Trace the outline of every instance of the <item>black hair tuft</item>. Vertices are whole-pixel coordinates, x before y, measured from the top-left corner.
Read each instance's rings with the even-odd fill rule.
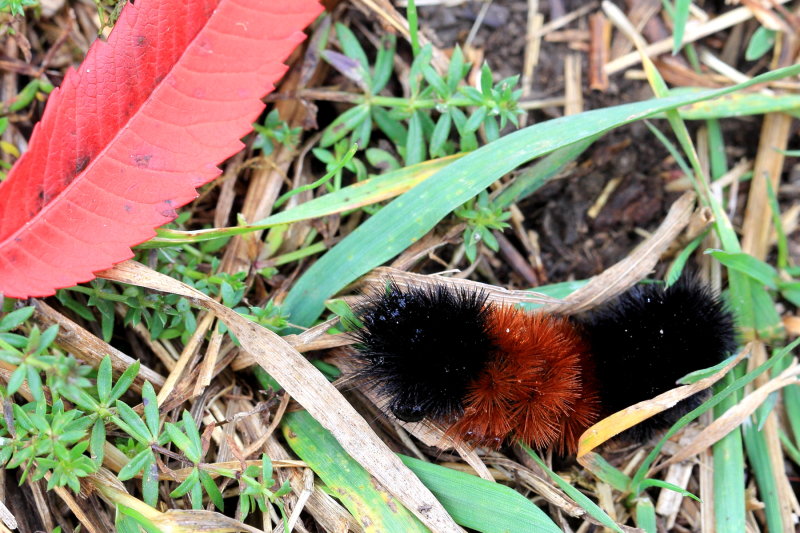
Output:
[[[388,407],[401,421],[414,422],[426,417],[448,422],[463,414],[463,402],[469,382],[476,377],[493,355],[494,345],[489,330],[485,293],[443,286],[402,288],[394,282],[390,282],[384,291],[370,297],[366,303],[356,310],[356,315],[363,324],[363,328],[353,333],[359,343],[357,356],[361,364],[355,376],[391,400]]]
[[[611,303],[579,319],[588,336],[596,368],[601,400],[606,415],[655,396],[676,386],[676,381],[692,371],[712,366],[723,360],[736,348],[733,317],[722,302],[709,288],[692,277],[685,276],[668,288],[653,284],[635,286]],[[642,442],[658,431],[667,428],[702,401],[704,395],[698,394],[632,428],[623,437]]]

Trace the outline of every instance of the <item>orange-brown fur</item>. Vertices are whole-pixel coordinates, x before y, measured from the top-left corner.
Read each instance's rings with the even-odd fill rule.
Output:
[[[490,310],[491,333],[497,345],[497,351],[489,364],[469,385],[464,415],[448,432],[452,435],[473,444],[498,448],[508,436],[538,448],[554,447],[563,452],[574,452],[581,433],[598,418],[599,404],[587,345],[573,323],[565,317],[541,314],[530,314],[510,306],[497,306]]]

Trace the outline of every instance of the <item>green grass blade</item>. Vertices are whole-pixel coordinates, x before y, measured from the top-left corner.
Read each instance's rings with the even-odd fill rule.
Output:
[[[579,280],[566,281],[542,286],[534,287],[534,291],[551,297],[561,299],[565,298],[575,291],[587,284],[589,280],[585,279]],[[544,304],[524,302],[516,305],[520,308],[527,310],[535,310]]]
[[[787,455],[796,465],[800,465],[800,451],[791,441],[789,437],[783,430],[779,429],[779,437],[781,442],[783,446],[783,449]]]
[[[699,502],[700,500],[698,497],[689,491],[682,488],[674,484],[658,479],[651,479],[644,479],[641,485],[642,489],[655,486],[661,488],[670,490]]]
[[[708,135],[709,153],[711,180],[713,181],[718,179],[728,172],[727,155],[722,131],[719,121],[715,119],[708,119],[706,123]]]
[[[409,26],[409,30],[410,42],[412,47],[412,51],[415,57],[419,52],[420,48],[418,32],[418,18],[415,0],[409,0],[407,4],[407,18]]]
[[[392,198],[407,191],[445,167],[462,155],[455,155],[402,168],[349,186],[247,225],[235,227],[193,231],[181,231],[165,229],[158,229],[159,236],[137,248],[155,248],[203,241],[268,229],[276,226],[343,212],[373,204]]]
[[[638,527],[642,529],[647,533],[657,533],[657,526],[655,510],[653,503],[649,498],[644,497],[637,499],[635,509],[635,521]]]
[[[749,254],[741,252],[735,253],[731,253],[720,250],[708,250],[704,253],[711,255],[721,263],[730,269],[736,270],[745,274],[751,278],[772,289],[777,289],[778,274],[775,268],[765,262],[760,260]]]
[[[325,484],[332,495],[338,498],[360,524],[368,525],[366,531],[406,533],[429,531],[401,503],[388,493],[378,488],[370,474],[345,452],[329,432],[325,429],[305,411],[288,413],[284,416],[283,433],[292,450],[314,471]]]
[[[714,505],[715,523],[717,533],[740,533],[746,530],[745,519],[745,499],[744,456],[740,428],[735,429],[712,446],[713,460]],[[717,418],[730,408],[736,405],[738,399],[735,394],[728,397],[715,408],[714,413]],[[721,391],[728,385],[733,382],[733,377],[730,373],[715,385],[715,392]]]
[[[668,287],[674,284],[679,279],[685,265],[691,255],[706,237],[708,233],[706,231],[691,241],[680,253],[673,262],[668,271],[666,277],[666,284]]]
[[[293,323],[303,326],[311,325],[324,309],[324,302],[358,277],[395,256],[424,235],[454,209],[479,193],[503,175],[525,162],[563,147],[601,134],[614,128],[697,101],[722,95],[755,84],[800,72],[800,65],[771,72],[739,85],[696,95],[672,96],[566,116],[534,125],[501,138],[465,156],[393,201],[351,233],[310,267],[290,290],[283,308],[290,312]]]
[[[117,509],[121,514],[131,518],[133,520],[143,529],[148,533],[162,533],[162,530],[159,528],[150,520],[146,516],[134,509],[118,504]]]
[[[770,180],[764,180],[767,187],[768,198],[772,216],[773,223],[777,236],[777,268],[784,269],[789,266],[789,256],[787,236],[784,230],[782,221],[780,216],[781,212],[775,191]]]
[[[560,533],[560,529],[546,514],[529,500],[509,487],[482,479],[470,474],[400,455],[401,460],[409,467],[432,492],[458,524],[482,532],[489,532],[525,533],[533,531],[540,533]]]
[[[619,533],[623,533],[620,527],[596,504],[576,488],[571,485],[549,468],[547,466],[532,449],[522,443],[521,446],[529,455],[567,495],[585,510],[590,515],[603,525],[608,528]]]
[[[714,375],[728,365],[737,355],[731,355],[714,366],[690,372],[690,373],[677,380],[677,383],[682,385],[694,383],[700,380]]]
[[[684,120],[695,120],[728,118],[758,115],[775,112],[788,112],[794,114],[800,109],[800,96],[795,94],[777,95],[770,95],[758,93],[739,93],[727,95],[716,99],[696,103],[680,109],[679,114]],[[703,89],[685,88],[671,90],[669,94],[682,94],[701,91]]]
[[[672,54],[677,55],[681,48],[686,25],[688,18],[691,0],[675,0],[675,8],[672,15],[673,19],[673,36],[674,40]]]
[[[760,375],[780,363],[800,342],[799,338],[777,353],[770,359],[751,371],[735,380],[730,379],[731,373],[727,374],[714,388],[714,396],[710,399],[680,418],[661,438],[638,468],[630,483],[630,490],[635,495],[639,494],[641,485],[648,471],[668,439],[682,428],[708,410],[716,407],[714,414],[718,417],[731,405],[735,405],[738,401],[741,389]],[[723,411],[718,410],[723,406]],[[724,382],[724,386],[719,384]]]
[[[754,474],[758,489],[759,499],[765,504],[764,511],[769,531],[784,531],[781,509],[781,503],[776,482],[772,468],[770,456],[764,433],[757,428],[750,418],[744,422],[741,428],[749,464]]]
[[[785,409],[794,440],[795,444],[800,443],[800,386],[796,385],[791,385],[783,389]]]
[[[594,452],[590,452],[583,456],[581,460],[582,464],[598,478],[620,492],[625,492],[629,490],[631,482],[631,478],[627,475],[610,464],[600,455]]]
[[[645,124],[651,132],[668,151],[685,175],[694,181],[694,175],[683,156],[674,144],[669,140],[665,134],[649,121],[645,121]]]
[[[597,138],[590,138],[557,150],[543,158],[534,165],[517,176],[514,181],[497,196],[494,203],[499,207],[505,208],[513,203],[521,200],[532,194],[559,172],[583,153]]]

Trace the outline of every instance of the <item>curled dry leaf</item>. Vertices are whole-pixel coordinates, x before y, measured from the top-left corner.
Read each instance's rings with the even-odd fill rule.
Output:
[[[388,267],[378,267],[365,276],[362,280],[368,290],[380,290],[390,278],[401,288],[414,287],[430,287],[442,284],[449,284],[459,288],[477,291],[484,291],[489,302],[500,304],[532,303],[537,304],[557,304],[560,300],[532,291],[510,290],[466,279],[446,277],[439,275],[425,275],[408,272]]]
[[[651,417],[672,407],[681,401],[713,385],[750,352],[752,346],[748,345],[724,367],[714,374],[689,385],[681,386],[661,394],[652,399],[641,402],[611,415],[590,427],[581,435],[577,457],[579,462],[583,463],[582,458],[604,442],[644,420]]]
[[[596,306],[622,293],[635,283],[650,273],[660,257],[694,218],[693,211],[696,195],[688,191],[673,204],[664,220],[657,230],[637,247],[629,256],[592,279],[583,287],[579,289],[563,300],[530,291],[511,291],[470,280],[437,276],[429,276],[407,272],[387,267],[376,268],[362,279],[364,285],[374,290],[384,286],[387,280],[392,279],[399,287],[420,286],[432,286],[440,284],[448,284],[474,290],[483,290],[487,295],[488,301],[499,304],[534,303],[543,305],[541,311],[566,314],[582,312]],[[701,210],[701,214],[705,217],[705,210]]]
[[[354,343],[354,339],[348,333],[332,334],[327,333],[330,328],[336,325],[339,321],[339,317],[334,317],[298,334],[292,334],[284,336],[283,339],[299,352],[304,353],[317,350],[327,350],[349,345]],[[241,351],[236,357],[232,363],[231,368],[236,371],[253,365],[255,361],[251,355],[245,351]]]
[[[6,527],[12,530],[17,528],[18,524],[14,516],[2,502],[0,502],[0,519]]]
[[[624,259],[593,278],[585,285],[572,293],[560,303],[546,305],[542,310],[547,312],[573,314],[588,310],[601,304],[622,293],[650,273],[661,256],[689,223],[692,217],[696,195],[692,192],[687,192],[674,202],[664,220],[657,230]]]
[[[382,485],[434,532],[462,532],[461,528],[456,524],[433,495],[370,428],[364,420],[336,389],[315,367],[280,336],[248,320],[232,310],[186,284],[150,269],[134,261],[127,261],[97,275],[103,278],[184,296],[194,303],[215,313],[237,337],[243,349],[249,352],[257,363],[283,386],[286,391],[335,437],[349,455],[357,461]]]
[[[690,443],[669,459],[660,465],[659,469],[684,460],[697,454],[709,447],[725,436],[736,427],[742,424],[767,398],[771,393],[789,385],[799,384],[800,366],[795,358],[790,366],[779,375],[746,396],[741,402],[729,409],[707,427]]]

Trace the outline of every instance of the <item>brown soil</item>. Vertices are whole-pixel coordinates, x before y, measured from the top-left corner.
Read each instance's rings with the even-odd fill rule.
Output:
[[[652,230],[659,224],[671,203],[679,194],[665,192],[665,185],[682,174],[680,169],[663,146],[642,122],[617,129],[600,139],[579,158],[576,168],[562,179],[551,182],[520,204],[527,228],[537,233],[548,282],[585,278],[597,274],[626,256],[642,239],[642,233]],[[497,0],[491,4],[471,43],[482,52],[498,78],[519,74],[523,69],[528,2],[524,0]],[[472,2],[453,7],[436,6],[420,9],[422,30],[434,43],[445,49],[464,42],[476,21],[482,2]],[[569,43],[543,41],[529,99],[539,99],[562,95],[564,91],[564,57],[570,50]],[[611,77],[608,89],[603,92],[591,91],[584,74],[584,109],[597,109],[652,98],[652,92],[645,81],[627,79],[620,74]],[[760,120],[744,119],[722,122],[731,162],[755,154]],[[588,217],[587,212],[597,201],[610,180],[619,182],[596,217]],[[530,113],[528,125],[560,116],[563,108],[547,108]],[[586,4],[578,0],[560,2],[541,1],[540,11],[551,21],[549,10],[553,4],[560,4],[569,12]],[[727,9],[723,2],[707,2],[705,8],[713,12]],[[667,122],[656,120],[654,124],[672,140],[672,135]],[[583,17],[568,25],[567,29],[586,28],[587,17]],[[583,73],[587,72],[587,55],[583,53]],[[742,187],[742,205],[746,197],[746,187]]]

